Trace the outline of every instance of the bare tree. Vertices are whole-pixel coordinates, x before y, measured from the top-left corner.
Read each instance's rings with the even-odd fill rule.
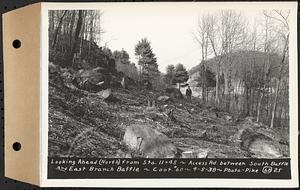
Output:
[[[222,45],[220,38],[219,32],[218,19],[217,17],[212,15],[208,15],[207,17],[208,29],[208,36],[209,40],[213,53],[217,60],[216,78],[215,95],[215,100],[218,106],[220,103],[219,92],[220,86],[219,88],[221,61],[221,56],[223,52]]]
[[[272,109],[271,116],[270,128],[274,128],[274,120],[275,118],[278,101],[278,97],[281,84],[282,76],[283,73],[285,60],[288,54],[289,44],[289,22],[288,22],[290,11],[274,10],[269,13],[264,13],[266,17],[268,17],[273,20],[278,22],[279,26],[278,31],[278,33],[284,43],[283,49],[282,52],[282,56],[278,77],[276,81],[275,94],[275,96]]]
[[[273,40],[270,33],[270,29],[272,22],[271,24],[270,19],[267,15],[267,11],[263,11],[264,18],[263,29],[264,39],[263,50],[266,56],[265,60],[264,58],[263,71],[264,75],[262,83],[263,83],[263,86],[261,90],[259,99],[258,103],[256,121],[258,122],[260,121],[261,113],[262,101],[265,95],[265,91],[267,86],[267,80],[270,73],[270,57],[269,53],[272,40]]]
[[[207,67],[206,65],[206,61],[208,56],[209,40],[209,26],[208,19],[209,15],[204,15],[198,19],[198,27],[197,34],[194,36],[196,41],[197,41],[200,46],[201,50],[201,54],[202,58],[201,63],[202,64],[200,72],[201,72],[201,78],[202,96],[202,100],[205,101],[207,94],[207,90],[206,71]]]
[[[49,35],[52,37],[55,26],[54,23],[55,25],[55,18],[54,11],[49,11]]]
[[[88,10],[86,14],[87,14],[87,19],[88,21],[85,27],[87,31],[86,32],[89,39],[89,56],[91,52],[91,44],[94,42],[98,43],[100,46],[101,42],[101,37],[104,32],[102,25],[102,18],[103,12],[101,11]]]
[[[72,15],[69,28],[69,42],[70,50],[72,50],[72,45],[73,31],[75,21],[76,11],[71,11],[72,13],[71,12]]]
[[[275,97],[273,105],[271,121],[270,126],[270,128],[273,128],[274,124],[274,122],[277,106],[278,100],[278,96],[281,83],[283,68],[284,68],[284,64],[288,50],[289,42],[289,34],[287,34],[285,41],[285,45],[283,50],[281,63],[280,68],[279,75],[276,84],[275,93]]]
[[[82,27],[83,15],[83,10],[79,10],[78,17],[78,19],[75,31],[74,38],[74,45],[72,46],[70,61],[72,64],[73,67],[74,59],[74,55],[76,51],[77,46],[79,42],[79,35]]]
[[[63,19],[65,16],[67,12],[67,10],[63,11],[63,13],[59,20],[58,25],[55,31],[54,38],[52,44],[52,48],[54,48],[56,44],[57,40],[58,34],[61,28]]]
[[[241,13],[233,10],[222,10],[224,11],[220,11],[220,24],[221,40],[222,46],[221,44],[223,54],[225,55],[225,60],[223,60],[224,64],[223,65],[222,71],[224,75],[224,86],[225,106],[226,110],[230,110],[230,92],[232,76],[232,70],[233,68],[231,54],[236,50],[243,46],[245,42],[246,38],[245,28],[245,21]]]

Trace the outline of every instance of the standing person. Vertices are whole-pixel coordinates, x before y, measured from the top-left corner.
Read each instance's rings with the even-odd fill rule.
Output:
[[[192,89],[191,91],[189,84],[188,87],[186,90],[186,95],[188,99],[191,99],[192,93]]]

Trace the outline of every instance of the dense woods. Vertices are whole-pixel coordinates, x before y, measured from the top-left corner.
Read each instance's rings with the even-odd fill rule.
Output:
[[[289,12],[277,10],[260,12],[260,19],[254,21],[253,26],[248,24],[246,18],[241,12],[232,10],[222,10],[215,13],[203,13],[195,27],[196,31],[192,36],[198,46],[201,59],[190,69],[183,63],[173,63],[167,66],[164,74],[157,68],[160,64],[157,50],[152,47],[151,40],[145,37],[135,42],[133,49],[135,57],[131,57],[126,49],[110,49],[103,40],[103,34],[107,32],[103,26],[105,12],[98,10],[59,10],[49,12],[49,76],[50,134],[49,141],[51,146],[50,155],[69,156],[87,155],[91,157],[100,156],[127,156],[130,147],[119,142],[133,143],[126,137],[131,138],[137,125],[154,127],[159,133],[138,128],[142,134],[152,133],[171,140],[177,146],[167,144],[180,153],[180,158],[192,147],[204,146],[213,152],[212,158],[225,157],[282,157],[290,155],[287,147],[289,123]],[[129,156],[164,156],[175,153],[165,147],[165,154],[134,150]],[[184,98],[187,86],[192,87],[193,99]],[[69,143],[63,141],[60,136],[66,136],[71,139]],[[65,123],[66,131],[61,131],[60,124]],[[246,147],[241,141],[248,141]],[[257,151],[262,148],[267,153]],[[148,142],[157,142],[154,138]],[[154,146],[164,146],[159,143]],[[257,145],[252,145],[252,140]]]

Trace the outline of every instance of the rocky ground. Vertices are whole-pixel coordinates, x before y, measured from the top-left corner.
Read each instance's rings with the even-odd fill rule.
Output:
[[[237,119],[225,112],[204,104],[197,98],[190,100],[178,96],[169,90],[163,91],[155,91],[131,87],[126,89],[119,87],[110,88],[107,96],[103,96],[103,91],[97,92],[90,92],[78,88],[70,83],[50,77],[49,84],[49,156],[68,157],[68,156],[87,157],[145,157],[212,158],[247,158],[251,157],[262,158],[268,158],[289,157],[288,134],[288,129],[271,129],[261,123],[257,123],[250,117]]]

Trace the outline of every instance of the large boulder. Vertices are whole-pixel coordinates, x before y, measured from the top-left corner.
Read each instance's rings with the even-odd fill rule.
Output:
[[[103,90],[97,93],[101,96],[102,99],[106,100],[110,98],[112,98],[113,94],[112,96],[112,92],[111,89],[105,89],[107,90]]]
[[[98,91],[107,87],[107,85],[105,85],[107,82],[107,76],[104,74],[105,72],[104,68],[98,67],[97,68],[86,70],[82,69],[77,72],[76,75],[76,79],[78,87],[85,90],[92,91]]]
[[[277,143],[271,140],[268,140],[264,138],[255,138],[251,143],[249,146],[249,151],[252,155],[252,157],[259,158],[279,158],[283,156],[281,153],[280,149],[278,147]]]
[[[172,99],[168,96],[160,96],[156,99],[159,101],[166,102],[166,101],[170,101]]]
[[[135,151],[142,152],[146,157],[151,158],[174,158],[177,152],[177,149],[172,143],[167,136],[161,133],[154,129],[152,129],[150,125],[144,125],[134,124],[127,127],[124,135],[123,140],[127,146],[131,149]]]
[[[186,151],[182,152],[181,155],[182,158],[207,158],[209,151],[208,149],[204,149],[198,148],[200,149]]]
[[[107,102],[115,102],[113,103],[118,102],[121,101],[116,97],[114,96],[111,89],[109,88],[98,92],[97,95],[98,95],[104,100]]]
[[[166,88],[165,92],[171,97],[177,99],[183,99],[184,97],[179,89],[175,88]]]
[[[235,141],[240,147],[243,150],[245,150],[251,153],[251,157],[258,158],[277,158],[282,157],[281,148],[280,144],[274,139],[263,133],[259,130],[257,129],[245,126],[245,127],[239,130],[237,134],[234,135]]]

